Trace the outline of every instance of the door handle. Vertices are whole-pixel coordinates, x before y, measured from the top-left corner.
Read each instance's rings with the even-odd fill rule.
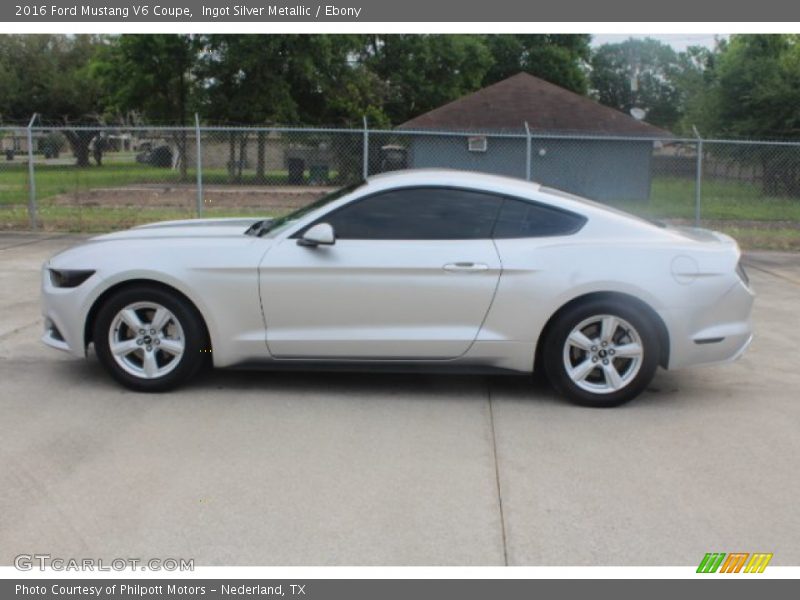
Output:
[[[443,266],[443,270],[450,272],[481,272],[489,270],[489,265],[483,263],[463,262],[457,262],[455,263],[448,263]]]

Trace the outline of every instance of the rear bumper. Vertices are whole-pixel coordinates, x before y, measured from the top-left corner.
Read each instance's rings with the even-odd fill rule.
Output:
[[[754,336],[751,334],[749,337],[736,353],[732,357],[729,361],[735,361],[742,357],[747,350],[751,344]]]
[[[724,363],[735,361],[743,355],[753,340],[753,330],[751,316],[755,295],[751,289],[741,281],[737,281],[715,302],[703,308],[676,310],[662,316],[667,323],[670,334],[670,348],[668,368],[673,369],[699,365]]]

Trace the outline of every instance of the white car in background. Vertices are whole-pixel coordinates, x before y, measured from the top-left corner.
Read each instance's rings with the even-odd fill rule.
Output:
[[[634,398],[649,384],[658,366],[670,369],[734,360],[744,352],[752,337],[750,316],[754,296],[740,262],[740,251],[731,237],[707,230],[666,228],[569,194],[511,178],[447,170],[412,170],[380,175],[337,191],[290,215],[275,219],[204,219],[155,223],[97,237],[53,257],[43,265],[44,343],[83,358],[92,342],[100,361],[117,381],[137,391],[165,391],[190,380],[204,367],[359,368],[522,373],[542,367],[556,390],[579,404],[610,407]]]

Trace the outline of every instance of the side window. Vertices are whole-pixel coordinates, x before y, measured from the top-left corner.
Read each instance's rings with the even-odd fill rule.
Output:
[[[483,193],[457,189],[432,187],[391,190],[371,196],[344,207],[319,220],[332,224],[337,238],[342,239],[412,240],[490,239],[494,223],[503,201],[501,197]]]
[[[586,220],[584,217],[568,212],[534,203],[511,198],[506,198],[497,220],[494,231],[493,237],[498,239],[507,238],[522,238],[567,235],[577,232],[584,224]]]

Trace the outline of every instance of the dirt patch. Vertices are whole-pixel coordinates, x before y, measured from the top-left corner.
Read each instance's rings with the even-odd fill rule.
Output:
[[[767,221],[761,220],[701,220],[701,227],[708,229],[728,229],[732,228],[754,230],[796,230],[800,231],[800,222],[785,220],[771,220]],[[670,225],[692,227],[696,224],[693,219],[662,219],[662,221]]]
[[[151,208],[193,208],[197,201],[197,188],[189,187],[175,187],[137,186],[121,188],[101,188],[58,195],[51,200],[52,204],[60,206],[72,206],[114,208],[126,207]],[[233,208],[255,208],[270,212],[283,212],[304,206],[316,200],[333,189],[328,187],[263,187],[253,188],[245,187],[229,188],[213,186],[204,189],[204,202],[206,207]]]

